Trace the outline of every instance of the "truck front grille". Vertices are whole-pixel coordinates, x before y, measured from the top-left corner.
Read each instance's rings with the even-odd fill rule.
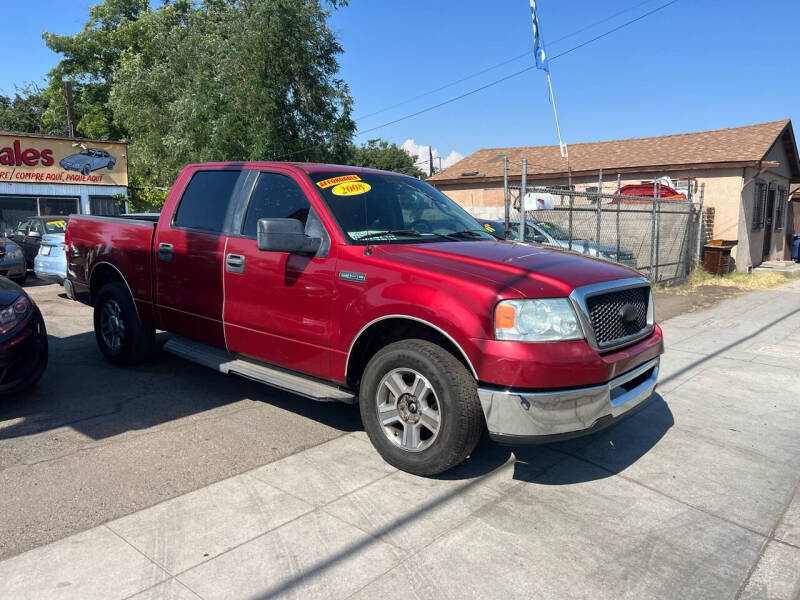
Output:
[[[645,286],[610,292],[587,297],[586,304],[598,347],[609,347],[621,342],[627,338],[631,338],[644,331],[648,327],[647,318],[650,288]],[[622,316],[628,316],[627,320]]]

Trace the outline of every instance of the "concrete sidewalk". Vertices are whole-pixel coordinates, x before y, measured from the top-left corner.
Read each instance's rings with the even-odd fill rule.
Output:
[[[797,598],[800,593],[800,398],[800,280],[776,290],[754,292],[730,299],[711,309],[677,317],[664,324],[668,350],[664,358],[659,393],[646,409],[615,427],[586,438],[546,447],[510,450],[484,441],[466,463],[439,479],[418,478],[392,469],[377,456],[362,432],[350,433],[305,451],[0,562],[0,598],[63,599],[369,598],[403,596],[413,598]]]

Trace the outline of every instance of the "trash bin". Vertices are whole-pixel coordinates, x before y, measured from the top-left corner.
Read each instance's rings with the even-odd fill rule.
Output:
[[[792,253],[792,259],[796,262],[800,262],[800,234],[793,234]]]
[[[710,241],[704,246],[703,257],[703,264],[705,269],[710,273],[717,276],[725,274],[733,270],[733,262],[731,256],[731,249],[738,244],[738,240],[727,240],[715,239]]]

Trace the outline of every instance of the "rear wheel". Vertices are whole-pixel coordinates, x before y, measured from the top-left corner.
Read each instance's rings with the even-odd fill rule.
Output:
[[[360,393],[360,410],[365,429],[372,443],[387,462],[400,469],[418,475],[436,475],[460,463],[472,452],[480,437],[483,426],[483,415],[477,393],[477,385],[474,378],[461,362],[444,349],[428,341],[413,339],[394,343],[382,349],[369,361],[362,378]]]
[[[153,356],[155,348],[155,330],[151,327],[145,327],[140,323],[133,300],[123,283],[114,282],[103,287],[97,295],[94,305],[94,324],[95,334],[99,349],[108,360],[115,364],[134,364],[146,361]]]

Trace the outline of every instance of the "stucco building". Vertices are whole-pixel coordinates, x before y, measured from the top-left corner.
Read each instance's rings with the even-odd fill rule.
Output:
[[[569,166],[556,146],[497,148],[481,149],[427,180],[477,217],[498,218],[504,211],[503,156],[509,157],[509,183],[520,183],[522,158],[528,159],[528,186],[571,187],[577,190],[597,189],[601,168],[603,176],[603,192],[614,192],[618,176],[622,185],[649,182],[664,175],[670,177],[681,191],[699,190],[704,183],[704,207],[709,207],[713,229],[710,237],[738,241],[734,254],[738,270],[745,270],[766,260],[783,259],[788,256],[787,238],[793,233],[792,220],[787,218],[789,195],[800,183],[800,164],[792,123],[789,119],[741,127],[656,137],[573,144],[569,145]]]

